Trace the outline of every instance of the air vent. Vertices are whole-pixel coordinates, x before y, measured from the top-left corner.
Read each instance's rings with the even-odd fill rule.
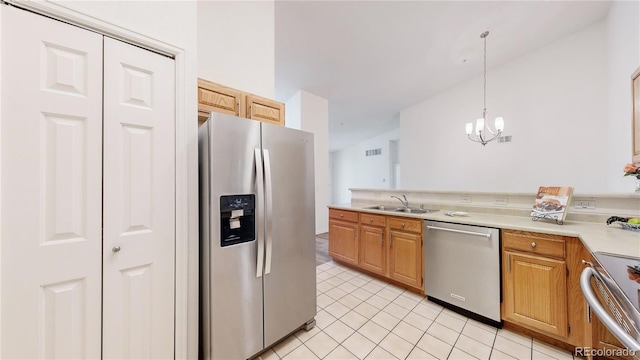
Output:
[[[381,148],[377,148],[379,149],[366,150],[366,152],[365,152],[367,157],[370,156],[374,156],[381,155]]]

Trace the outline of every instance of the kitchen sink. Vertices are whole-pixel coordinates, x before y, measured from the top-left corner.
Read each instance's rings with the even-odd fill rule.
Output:
[[[403,209],[401,208],[396,206],[382,205],[378,205],[374,206],[364,208],[366,209],[370,209],[388,211],[398,211]]]
[[[410,208],[399,208],[394,211],[400,212],[413,213],[419,214],[435,212],[440,211],[438,210],[430,209]]]
[[[385,205],[377,205],[375,206],[365,207],[365,209],[370,209],[386,211],[397,212],[403,212],[408,213],[421,214],[435,212],[440,211],[438,210],[431,209],[409,208],[400,207]]]

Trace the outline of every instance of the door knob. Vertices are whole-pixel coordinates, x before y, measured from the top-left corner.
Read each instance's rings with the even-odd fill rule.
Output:
[[[120,251],[121,250],[120,246],[115,246],[112,248],[112,252],[116,253]]]

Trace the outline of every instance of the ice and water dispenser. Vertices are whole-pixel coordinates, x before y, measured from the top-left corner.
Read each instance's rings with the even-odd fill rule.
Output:
[[[228,195],[220,197],[220,212],[221,234],[221,247],[223,247],[255,240],[255,195],[251,194],[245,195]]]

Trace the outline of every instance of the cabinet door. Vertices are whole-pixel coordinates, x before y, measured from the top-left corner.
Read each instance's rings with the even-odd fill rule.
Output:
[[[252,119],[281,126],[285,126],[285,121],[284,104],[273,100],[249,94],[246,94],[246,118]]]
[[[102,35],[8,6],[1,5],[0,10],[0,61],[1,65],[0,165],[0,275],[0,359],[63,359],[100,358],[101,318],[102,106]]]
[[[393,279],[419,289],[422,285],[422,265],[421,261],[422,257],[422,235],[417,233],[406,232],[391,230],[389,234],[389,277]]]
[[[383,275],[385,274],[386,250],[384,238],[384,228],[369,226],[365,225],[361,225],[360,230],[360,238],[359,251],[360,255],[359,262],[359,266],[364,269]]]
[[[245,116],[244,110],[241,103],[243,95],[241,91],[230,88],[211,82],[202,79],[198,79],[198,111],[199,123],[203,122],[208,118],[210,111],[243,117]]]
[[[527,255],[514,252],[504,251],[505,266],[503,270],[504,276],[504,317],[508,320],[544,332],[554,335],[564,337],[568,336],[567,307],[566,261],[558,260],[532,255]]]
[[[103,358],[134,359],[156,359],[173,357],[174,330],[175,184],[174,60],[110,38],[104,38],[104,150],[103,277]]]
[[[354,265],[358,265],[358,224],[343,221],[329,220],[329,255],[337,259]]]

